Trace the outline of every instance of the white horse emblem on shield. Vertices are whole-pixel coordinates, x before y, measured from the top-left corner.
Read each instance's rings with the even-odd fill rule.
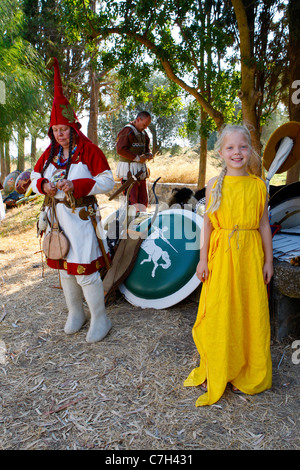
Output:
[[[156,245],[155,240],[159,238],[163,239],[177,254],[178,252],[165,237],[163,234],[169,228],[166,226],[161,229],[157,227],[153,226],[154,231],[151,234],[147,239],[145,239],[141,245],[141,248],[148,254],[148,258],[141,261],[141,265],[146,262],[153,262],[154,266],[151,275],[152,277],[156,277],[155,276],[156,269],[160,266],[164,269],[168,269],[171,265],[170,257],[167,251],[163,250],[160,246]],[[164,264],[158,263],[161,257],[164,262]]]

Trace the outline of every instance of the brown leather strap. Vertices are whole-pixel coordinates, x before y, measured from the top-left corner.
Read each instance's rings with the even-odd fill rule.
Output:
[[[76,201],[75,202],[75,207],[82,207],[87,206],[91,204],[97,204],[97,200],[95,196],[85,196],[74,200]],[[71,206],[65,197],[63,200],[53,198],[55,204],[61,203],[65,204],[68,208],[71,208]],[[49,206],[51,203],[51,199],[50,197],[46,195],[45,198],[44,202],[44,206]]]

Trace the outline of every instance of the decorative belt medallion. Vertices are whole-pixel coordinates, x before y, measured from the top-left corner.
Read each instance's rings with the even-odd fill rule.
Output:
[[[77,273],[79,274],[83,274],[85,272],[86,268],[85,269],[82,265],[78,265],[77,269]]]

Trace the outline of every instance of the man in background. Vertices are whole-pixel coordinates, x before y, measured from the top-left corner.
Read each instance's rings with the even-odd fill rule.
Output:
[[[148,170],[146,164],[147,161],[154,158],[150,150],[150,139],[146,131],[151,121],[151,116],[147,111],[143,111],[137,114],[136,119],[129,123],[118,133],[116,150],[120,157],[117,169],[117,176],[121,181],[123,185],[130,176],[135,176],[141,169],[143,172],[139,179],[131,188],[129,196],[129,205],[135,205],[139,211],[141,206],[148,207],[148,198],[146,182],[148,175]]]

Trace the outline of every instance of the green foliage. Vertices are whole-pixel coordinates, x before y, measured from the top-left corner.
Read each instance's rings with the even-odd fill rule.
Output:
[[[32,46],[26,41],[22,39],[20,32],[23,25],[23,15],[17,0],[3,0],[0,5],[0,80],[5,84],[5,104],[0,105],[0,140],[8,140],[13,125],[17,124],[25,127],[26,122],[31,120],[33,114],[39,107],[39,91],[41,83],[38,78],[41,65],[39,58]]]
[[[200,93],[205,100],[226,115],[232,113],[232,98],[228,94],[226,85],[220,83],[220,74],[224,71],[220,63],[233,41],[233,13],[220,1],[211,2],[207,0],[199,2],[188,0],[181,2],[174,0],[163,1],[159,0],[133,1],[125,0],[100,2],[98,10],[95,14],[88,6],[90,2],[82,2],[78,0],[63,0],[66,23],[66,32],[70,39],[79,38],[86,41],[91,47],[97,44],[99,60],[106,68],[114,67],[118,74],[119,82],[119,94],[123,102],[133,96],[135,101],[148,102],[152,99],[154,111],[165,115],[175,114],[180,100],[176,102],[174,95],[175,88],[177,96],[181,95],[186,84],[193,87],[195,94]],[[150,94],[145,84],[155,72],[160,71],[168,75],[173,83],[173,90],[158,89]],[[226,64],[227,73],[233,72],[233,66]],[[238,83],[234,79],[231,88]],[[157,111],[156,103],[160,103]]]
[[[67,21],[67,33],[72,38],[78,38],[94,45],[105,45],[104,49],[100,46],[98,52],[106,66],[115,67],[120,76],[120,94],[125,102],[135,88],[146,95],[144,80],[155,70],[162,71],[189,93],[193,95],[195,100],[203,106],[204,101],[211,106],[208,111],[211,117],[206,122],[201,124],[201,133],[214,128],[216,121],[212,110],[217,111],[225,122],[241,119],[241,113],[237,112],[237,95],[240,85],[239,31],[231,2],[203,0],[199,1],[189,0],[178,2],[178,0],[100,1],[96,12],[92,12],[89,6],[92,2],[77,0],[64,0]],[[262,124],[267,120],[284,95],[284,76],[286,72],[287,19],[285,15],[286,1],[268,0],[268,2],[244,2],[250,27],[252,53],[247,65],[256,68],[255,90],[261,93],[262,98],[257,103],[257,120]]]
[[[225,122],[241,120],[240,102],[236,95],[241,85],[238,29],[231,2],[204,0],[109,0],[105,1],[79,0],[0,0],[0,80],[5,81],[8,99],[5,107],[0,104],[0,140],[17,120],[24,125],[40,115],[49,114],[52,100],[53,70],[46,74],[42,69],[44,61],[52,55],[58,56],[66,95],[70,100],[76,112],[89,108],[89,70],[95,70],[99,76],[111,70],[115,73],[114,84],[106,87],[102,94],[101,109],[106,111],[110,104],[121,103],[125,110],[129,105],[129,113],[142,107],[148,109],[156,118],[155,124],[161,128],[161,140],[174,135],[168,120],[176,121],[176,132],[182,136],[209,135],[216,130],[216,121],[212,113],[201,120],[201,106],[204,102],[221,115]],[[285,15],[286,2],[282,0],[268,0],[268,2],[247,2],[247,16],[253,15],[251,38],[253,53],[249,63],[256,68],[256,91],[261,92],[263,96],[257,104],[258,121],[265,124],[284,95],[286,65],[287,19]],[[164,83],[160,82],[162,72],[168,79]],[[167,131],[163,136],[163,125]]]
[[[99,136],[101,147],[107,149],[106,153],[115,149],[117,135],[123,126],[134,119],[139,111],[145,110],[151,113],[152,119],[149,129],[155,134],[157,149],[163,146],[170,146],[179,135],[181,126],[183,125],[184,113],[184,104],[181,98],[178,94],[178,88],[174,83],[170,82],[161,74],[155,74],[149,77],[147,81],[144,80],[143,88],[135,90],[133,88],[131,97],[127,99],[122,108],[115,112],[106,116],[100,117]]]

